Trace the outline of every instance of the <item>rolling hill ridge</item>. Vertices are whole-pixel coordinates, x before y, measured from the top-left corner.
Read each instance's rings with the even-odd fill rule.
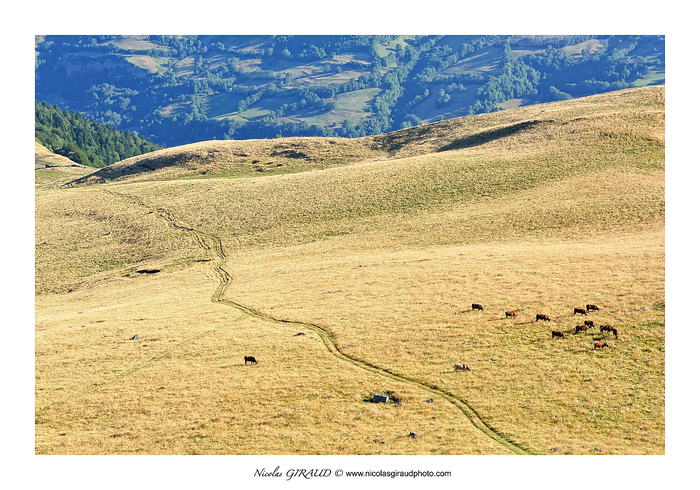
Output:
[[[665,450],[665,88],[645,87],[443,121],[363,138],[287,138],[201,142],[130,158],[77,178],[67,176],[57,185],[36,185],[36,452],[44,454],[663,454]],[[587,304],[599,305],[584,318],[595,323],[594,331],[573,333],[584,320],[571,312]],[[374,393],[391,393],[397,403],[377,405],[365,401]],[[619,339],[597,328],[606,323],[618,328]],[[455,363],[466,363],[472,371],[454,372]],[[536,314],[547,314],[552,322],[535,321]],[[594,350],[594,341],[605,341],[609,347]],[[551,330],[564,331],[564,338],[553,338]],[[471,303],[483,304],[484,310],[471,311]],[[243,364],[253,354],[259,364]]]

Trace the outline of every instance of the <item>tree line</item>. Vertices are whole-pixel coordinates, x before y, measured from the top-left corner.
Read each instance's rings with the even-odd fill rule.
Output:
[[[48,105],[44,102],[35,101],[35,139],[54,153],[64,156],[79,164],[99,168],[124,159],[156,150],[165,147],[148,141],[134,133],[129,131],[120,131],[112,126],[98,123],[85,117],[81,114],[70,110],[64,110],[55,105]]]

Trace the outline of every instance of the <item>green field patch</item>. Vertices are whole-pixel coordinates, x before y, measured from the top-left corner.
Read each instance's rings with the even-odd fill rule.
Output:
[[[436,105],[439,89],[447,89],[447,85],[430,85],[430,95],[424,100],[416,106],[412,113],[419,117],[423,122],[430,122],[439,116],[443,116],[445,119],[466,116],[469,107],[474,104],[477,98],[476,94],[479,87],[475,85],[465,85],[466,90],[462,92],[454,90],[450,93],[450,100],[446,107],[437,107]]]
[[[518,99],[513,99],[503,102],[496,104],[496,107],[503,110],[513,109],[521,106],[528,105],[527,102],[528,99],[520,98],[516,98]]]
[[[655,84],[662,83],[665,81],[665,71],[660,71],[662,72],[657,72],[646,75],[639,79],[632,82],[632,86],[637,87],[642,87]]]
[[[582,52],[585,51],[587,55],[591,55],[595,53],[604,47],[603,43],[596,39],[592,39],[576,44],[563,47],[562,46],[561,51],[567,55],[571,56],[574,58],[578,58],[582,57]]]
[[[404,47],[407,45],[407,40],[414,40],[416,36],[415,35],[411,36],[398,36],[397,39],[394,39],[385,43],[380,43],[377,49],[377,53],[381,58],[388,56],[391,52],[395,52],[399,46]]]
[[[249,108],[248,109],[237,114],[240,117],[245,119],[249,121],[257,119],[269,115],[271,111],[267,108],[260,106],[256,105]]]
[[[313,108],[303,111],[299,111],[278,120],[285,122],[297,122],[301,120],[306,121],[308,124],[326,127],[340,127],[345,120],[348,120],[355,125],[360,123],[371,115],[371,104],[374,99],[381,91],[379,88],[371,88],[340,94],[332,99],[336,104],[336,108],[330,112],[323,109]]]
[[[158,110],[161,115],[170,115],[185,112],[187,107],[188,103],[177,102],[179,103],[173,103],[163,107]]]
[[[502,49],[498,47],[479,49],[468,57],[461,60],[442,71],[440,73],[444,75],[455,75],[467,73],[471,73],[484,76],[496,76],[501,73],[502,55]]]
[[[336,72],[331,66],[331,71],[322,70],[322,71],[312,75],[305,75],[296,79],[296,82],[303,86],[315,86],[346,83],[351,80],[358,78],[364,73],[356,70]]]
[[[238,103],[245,98],[242,94],[232,93],[220,93],[209,96],[205,98],[205,105],[206,109],[205,113],[208,118],[225,118],[230,117],[238,113]]]
[[[120,49],[126,50],[143,51],[151,49],[161,49],[163,47],[150,41],[146,35],[141,36],[121,36],[117,39],[108,40],[97,44],[104,46],[108,46],[113,45]]]
[[[356,79],[364,73],[368,73],[371,66],[371,59],[367,53],[348,53],[340,55],[336,55],[322,60],[302,61],[276,58],[268,60],[247,60],[239,65],[245,72],[254,69],[269,70],[278,75],[289,74],[295,81],[295,85],[310,86],[326,85],[332,83],[344,83],[352,79]],[[363,70],[358,64],[366,66],[368,70]]]
[[[163,64],[167,64],[167,58],[157,58],[145,55],[134,55],[130,56],[126,56],[126,60],[130,63],[153,74],[157,73],[163,69]]]
[[[535,54],[542,53],[546,51],[544,48],[541,48],[537,47],[539,48],[534,48],[526,49],[528,48],[518,49],[513,49],[512,48],[511,53],[516,59],[522,57],[526,56],[530,54]]]

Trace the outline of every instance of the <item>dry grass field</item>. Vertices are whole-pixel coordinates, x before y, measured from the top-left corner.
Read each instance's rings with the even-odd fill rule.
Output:
[[[665,454],[665,88],[648,87],[458,119],[357,140],[306,138],[205,142],[124,160],[84,177],[45,181],[37,169],[36,206],[35,452],[45,454]],[[391,393],[393,403],[368,403],[374,393]],[[600,307],[584,317],[572,313],[588,303]],[[585,320],[594,321],[593,332],[572,333]],[[620,336],[598,330],[603,323],[615,326]],[[472,371],[454,372],[454,363],[466,363]],[[258,364],[244,364],[244,356],[255,356]],[[547,314],[552,321],[535,321],[536,314]],[[563,331],[565,338],[552,338],[552,330]],[[483,305],[483,311],[471,311],[472,302]]]

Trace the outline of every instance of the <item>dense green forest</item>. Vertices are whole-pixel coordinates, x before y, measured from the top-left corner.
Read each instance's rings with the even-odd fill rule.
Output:
[[[153,151],[164,147],[150,142],[127,130],[122,132],[109,125],[90,120],[78,113],[61,109],[57,105],[50,106],[43,102],[35,101],[35,140],[53,152],[64,156],[79,164],[100,168],[123,159]]]
[[[279,136],[332,136],[355,137],[381,133],[444,119],[645,85],[665,83],[665,41],[663,36],[438,36],[195,36],[155,36],[37,36],[35,43],[36,99],[77,111],[95,120],[169,146],[211,139],[273,138]]]

